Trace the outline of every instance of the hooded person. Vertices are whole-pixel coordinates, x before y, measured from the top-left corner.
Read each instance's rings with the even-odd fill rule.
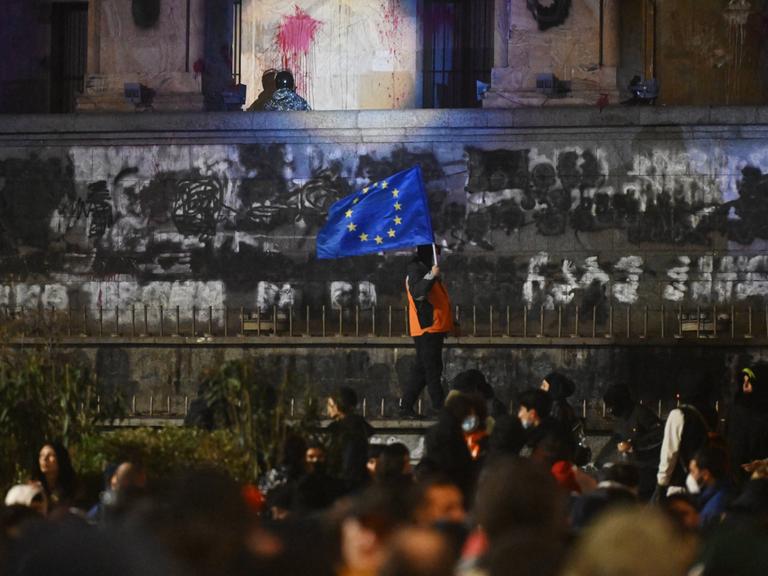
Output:
[[[735,467],[757,460],[768,458],[768,387],[759,379],[751,368],[746,367],[739,372],[738,387],[736,391],[728,420],[727,438],[732,457],[732,462]]]
[[[584,425],[567,399],[574,394],[576,387],[575,383],[568,377],[558,372],[551,372],[542,379],[540,389],[548,394],[551,400],[551,407],[549,416],[560,425],[562,429],[568,432],[572,438],[574,449],[574,460],[577,465],[586,465],[591,460],[591,452],[586,443],[586,435],[584,431]]]
[[[410,334],[414,340],[416,355],[410,374],[405,386],[400,411],[400,418],[410,418],[417,417],[413,407],[422,391],[426,387],[431,399],[433,411],[441,410],[445,400],[445,392],[441,382],[443,369],[442,350],[445,337],[454,330],[454,324],[450,300],[442,280],[442,274],[435,257],[440,251],[437,245],[418,245],[416,253],[408,265],[405,285],[409,308],[408,322]]]

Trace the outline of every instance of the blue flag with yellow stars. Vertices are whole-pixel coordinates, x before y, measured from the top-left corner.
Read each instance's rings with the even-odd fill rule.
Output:
[[[339,200],[330,207],[326,224],[318,233],[316,243],[317,258],[325,259],[367,254],[433,243],[434,239],[429,208],[422,181],[420,168],[416,166],[369,185]]]

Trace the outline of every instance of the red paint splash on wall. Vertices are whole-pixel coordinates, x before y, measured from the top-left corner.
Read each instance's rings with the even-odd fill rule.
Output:
[[[295,4],[293,14],[283,15],[276,34],[276,43],[280,51],[283,68],[290,69],[295,78],[297,92],[301,95],[308,97],[309,81],[309,72],[307,64],[308,57],[317,33],[323,22],[313,18]]]
[[[379,6],[381,18],[377,26],[380,39],[388,51],[394,63],[399,62],[402,55],[403,44],[402,33],[402,27],[403,21],[401,0],[380,0]],[[394,72],[392,74],[392,84],[387,93],[391,100],[391,108],[399,108],[404,95],[399,93],[396,84],[396,76]]]

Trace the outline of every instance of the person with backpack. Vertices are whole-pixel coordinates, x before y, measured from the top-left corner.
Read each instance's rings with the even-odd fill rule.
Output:
[[[686,480],[689,473],[689,462],[699,450],[708,444],[716,424],[716,414],[713,407],[708,405],[708,383],[692,374],[685,372],[678,376],[676,395],[679,405],[669,413],[665,425],[657,476],[657,486],[653,499],[657,501],[668,495],[686,492]]]

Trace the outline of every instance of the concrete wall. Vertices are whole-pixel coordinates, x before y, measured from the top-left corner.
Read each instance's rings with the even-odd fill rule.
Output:
[[[262,74],[271,68],[292,70],[297,82],[297,92],[306,98],[314,110],[383,109],[412,108],[420,105],[420,80],[416,77],[422,56],[415,0],[300,0],[288,3],[278,0],[244,0],[242,12],[243,30],[242,67],[243,81],[248,87],[248,105],[255,100],[262,89]]]
[[[553,310],[561,304],[604,307],[632,304],[658,310],[660,304],[764,306],[768,287],[766,176],[768,161],[764,108],[606,109],[602,114],[591,108],[544,114],[541,110],[135,115],[0,118],[0,304],[34,309],[39,306],[107,308],[136,306],[285,308],[351,306],[402,306],[406,254],[393,253],[325,262],[314,259],[314,237],[331,202],[357,188],[418,163],[423,169],[437,241],[445,247],[443,265],[452,299],[463,306],[520,308],[524,304]],[[605,380],[626,369],[625,355],[608,350],[582,373]],[[530,375],[561,362],[510,359],[493,352],[497,380],[522,382],[501,367],[522,362]],[[150,370],[142,359],[132,359],[129,364],[150,372],[143,377],[156,384],[167,381],[166,369]],[[381,381],[393,391],[395,358],[368,362],[390,366]],[[318,363],[351,353],[325,343]],[[344,378],[356,378],[356,370],[343,368]],[[302,372],[318,377],[325,367]]]

